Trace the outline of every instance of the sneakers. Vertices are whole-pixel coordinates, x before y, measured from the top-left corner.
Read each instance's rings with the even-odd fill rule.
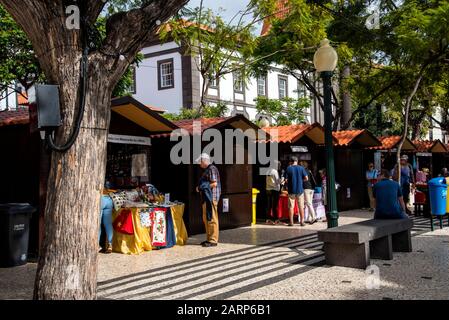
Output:
[[[106,246],[105,253],[108,254],[112,253],[112,244],[107,241],[106,244]]]
[[[203,247],[215,247],[219,244],[215,243],[212,243],[207,241],[203,243],[202,246]]]

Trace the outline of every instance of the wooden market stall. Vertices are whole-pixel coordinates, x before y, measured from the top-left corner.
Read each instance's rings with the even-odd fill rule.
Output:
[[[45,148],[39,133],[30,133],[30,120],[28,108],[10,112],[0,112],[0,146],[9,151],[8,157],[1,157],[2,179],[0,202],[28,202],[39,209],[31,224],[30,253],[37,255],[44,232],[43,218],[47,188],[46,184],[50,167],[50,152]],[[178,127],[160,115],[161,111],[144,105],[131,97],[112,99],[111,106],[111,117],[108,140],[107,170],[105,178],[110,181],[115,188],[128,189],[152,181],[152,170],[151,166],[152,150],[150,134],[168,134]],[[140,163],[144,173],[133,177],[132,157],[137,154],[143,156]]]
[[[261,128],[271,136],[267,141],[259,141],[259,143],[267,143],[276,144],[278,149],[278,159],[281,163],[280,175],[288,166],[290,157],[295,156],[301,161],[307,161],[312,172],[319,185],[318,172],[321,167],[321,159],[319,159],[320,150],[324,144],[324,128],[318,123],[312,124],[296,124],[281,126],[276,126]],[[254,187],[258,189],[260,193],[257,199],[257,218],[263,220],[266,216],[266,176],[259,174],[259,168],[266,166],[257,163],[256,168],[253,175]]]
[[[416,150],[414,162],[416,171],[420,171],[424,168],[428,168],[430,172],[430,176],[434,177],[438,176],[443,168],[447,168],[446,157],[448,151],[448,147],[439,140],[430,141],[428,140],[414,140],[413,142],[417,150]]]
[[[392,170],[397,163],[396,152],[402,136],[396,135],[391,136],[384,136],[378,137],[379,141],[381,142],[381,146],[373,147],[366,149],[366,153],[370,160],[369,161],[374,163],[377,170],[385,169]],[[407,154],[411,160],[417,149],[413,142],[410,139],[406,138],[403,144],[402,149],[402,154]]]
[[[174,123],[181,131],[179,133],[188,137],[188,144],[194,148],[194,139],[201,138],[201,149],[213,142],[218,142],[214,139],[206,138],[209,134],[217,133],[223,142],[222,151],[223,159],[228,151],[232,150],[235,156],[236,149],[244,152],[244,164],[232,164],[216,163],[220,173],[222,188],[222,195],[218,206],[219,208],[220,229],[227,229],[250,225],[252,220],[252,174],[253,166],[249,160],[251,156],[248,150],[249,144],[255,144],[254,137],[245,135],[244,131],[250,129],[256,132],[260,128],[243,116],[237,115],[232,117],[204,118],[192,120],[175,121]],[[152,142],[154,150],[152,161],[152,167],[164,168],[153,172],[153,181],[163,190],[170,190],[172,196],[186,204],[185,222],[190,235],[204,232],[201,210],[200,197],[195,190],[203,170],[194,162],[198,156],[190,147],[187,153],[187,158],[185,162],[178,164],[172,162],[171,155],[172,147],[178,144],[178,137],[171,141],[169,134],[152,135]],[[225,133],[226,129],[242,129],[236,133],[239,138],[232,141],[225,142]],[[218,156],[218,148],[210,156]],[[245,143],[238,143],[241,137]],[[198,127],[198,131],[194,131],[194,125]]]
[[[381,142],[369,131],[364,129],[362,130],[355,130],[335,131],[333,134],[337,141],[335,148],[335,162],[336,182],[341,186],[337,193],[337,203],[339,211],[358,209],[365,206],[367,195],[365,173],[368,161],[364,150],[369,147],[374,147],[381,146]]]
[[[41,157],[41,151],[43,144],[38,133],[31,133],[29,127],[29,114],[28,107],[23,107],[16,110],[0,111],[0,148],[2,152],[0,159],[1,180],[0,189],[0,203],[29,203],[34,207],[39,208],[42,200],[40,186],[40,170],[42,165],[48,165],[48,159]],[[32,215],[30,228],[29,257],[36,257],[38,253],[39,227],[39,212],[36,212]]]

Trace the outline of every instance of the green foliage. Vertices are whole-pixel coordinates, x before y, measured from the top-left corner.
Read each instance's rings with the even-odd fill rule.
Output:
[[[12,83],[16,80],[26,89],[43,76],[36,58],[34,54],[32,46],[26,35],[2,6],[0,6],[0,91]]]
[[[288,125],[294,123],[301,123],[305,121],[305,116],[304,111],[310,107],[311,102],[309,98],[305,98],[295,99],[291,98],[277,99],[270,99],[266,97],[261,96],[256,99],[256,108],[259,114],[262,114],[268,116],[273,119],[277,125]]]
[[[174,41],[186,48],[185,54],[195,56],[195,66],[202,78],[203,86],[201,90],[201,108],[207,104],[205,99],[211,79],[217,79],[234,72],[239,72],[244,79],[248,78],[248,67],[252,62],[254,49],[256,45],[256,38],[254,34],[254,27],[260,14],[257,10],[256,1],[251,1],[245,10],[227,22],[220,14],[204,7],[202,1],[199,7],[191,8],[185,8],[162,28],[159,34],[161,41]],[[254,15],[252,21],[247,22],[246,17]]]
[[[436,111],[437,107],[448,110],[448,68],[447,59],[449,47],[449,1],[430,0],[426,1],[407,0],[403,1],[395,1],[396,5],[392,7],[392,2],[380,0],[375,2],[369,0],[351,1],[318,1],[290,0],[290,14],[286,17],[273,17],[271,31],[259,40],[254,53],[260,57],[272,52],[276,53],[254,65],[253,72],[260,74],[266,72],[272,63],[285,66],[285,71],[291,73],[299,72],[298,78],[319,100],[321,96],[315,89],[310,79],[314,74],[313,55],[320,40],[326,37],[330,39],[339,56],[337,71],[334,77],[334,82],[338,82],[341,90],[349,91],[355,113],[353,125],[372,128],[382,127],[384,131],[400,132],[403,127],[403,117],[405,100],[411,92],[420,72],[424,68],[423,80],[413,101],[410,122],[413,128],[419,126],[420,133],[425,133],[428,125],[427,117]],[[381,14],[380,21],[380,28],[369,29],[365,27],[366,18],[372,13],[373,5],[379,5]],[[386,107],[380,126],[374,105],[380,104]],[[338,73],[344,66],[350,66],[351,76],[347,79],[343,78]],[[341,105],[337,99],[335,103],[337,108]]]
[[[415,1],[410,0],[397,3],[397,8],[385,5],[385,1],[380,1],[382,8],[379,28],[370,30],[362,26],[368,14],[368,1],[360,1],[355,5],[341,5],[338,10],[346,16],[337,16],[328,27],[330,37],[351,49],[353,55],[350,62],[352,75],[349,85],[353,100],[354,109],[364,114],[369,113],[370,106],[376,103],[386,106],[382,127],[392,128],[395,132],[402,131],[405,100],[410,94],[421,72],[423,78],[412,103],[409,123],[414,131],[424,134],[429,124],[427,120],[436,110],[437,106],[447,110],[448,106],[443,97],[447,92],[442,84],[449,78],[447,62],[443,58],[448,54],[449,32],[449,1]],[[363,122],[367,126],[371,126],[375,123]],[[357,114],[356,119],[367,117]],[[347,24],[348,19],[357,23]],[[360,126],[360,121],[355,122]]]
[[[109,0],[107,5],[106,6],[105,12],[107,15],[111,15],[116,13],[130,10],[136,8],[140,7],[145,4],[146,4],[152,1],[150,0]]]
[[[44,77],[30,42],[23,31],[0,4],[0,91],[15,81],[18,81],[26,90],[36,82],[44,82]],[[113,92],[113,97],[129,95],[129,89],[134,79],[131,66],[119,81],[116,86]],[[95,25],[97,35],[95,41],[97,45],[101,44],[106,35],[106,17],[99,17]],[[113,0],[108,9],[117,11],[126,9],[123,5],[130,6],[136,6],[142,4],[145,0],[129,1]],[[143,55],[138,55],[132,64],[137,64],[142,61]]]
[[[164,117],[172,121],[176,121],[180,120],[189,119],[208,118],[223,117],[227,109],[226,104],[220,103],[214,105],[207,105],[201,109],[195,108],[196,109],[186,108],[181,108],[181,110],[178,114],[170,113],[163,114]]]

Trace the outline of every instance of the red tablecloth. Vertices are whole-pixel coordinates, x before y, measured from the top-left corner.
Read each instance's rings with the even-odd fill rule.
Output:
[[[288,199],[288,196],[280,196],[279,199],[277,211],[277,218],[280,219],[289,219]],[[298,216],[299,212],[298,202],[296,200],[295,202],[294,215],[297,216]]]

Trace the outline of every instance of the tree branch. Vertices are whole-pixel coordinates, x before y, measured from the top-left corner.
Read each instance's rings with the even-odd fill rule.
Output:
[[[374,95],[371,98],[368,102],[360,106],[355,110],[352,113],[351,117],[347,123],[342,129],[344,130],[348,128],[354,119],[356,115],[363,111],[367,108],[378,98],[394,86],[400,81],[400,77],[397,77],[397,78],[384,87],[380,90]]]
[[[189,0],[154,0],[138,9],[134,9],[127,12],[120,12],[111,16],[108,20],[106,26],[106,37],[104,44],[100,50],[101,53],[115,57],[114,63],[110,66],[111,74],[111,84],[114,85],[118,80],[139,51],[140,51],[145,42],[151,38],[162,23],[166,22],[172,15],[186,4]],[[122,55],[125,59],[119,59]]]
[[[86,22],[89,24],[94,24],[102,11],[107,2],[108,1],[98,0],[88,0],[86,5],[87,9],[86,16]]]

